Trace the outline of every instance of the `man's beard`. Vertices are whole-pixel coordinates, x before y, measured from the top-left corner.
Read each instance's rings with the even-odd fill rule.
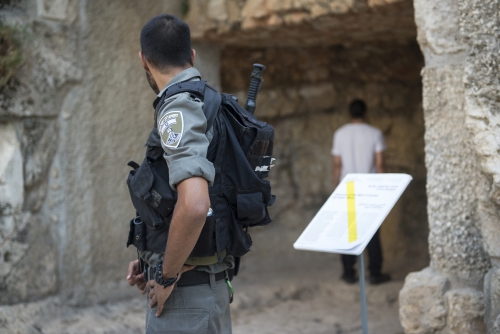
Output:
[[[150,86],[156,94],[159,94],[160,91],[153,77],[149,71],[144,72],[146,73],[147,80]]]

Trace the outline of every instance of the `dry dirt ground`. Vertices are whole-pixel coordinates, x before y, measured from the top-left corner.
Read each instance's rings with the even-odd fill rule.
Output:
[[[338,261],[335,261],[334,268],[321,270],[313,267],[302,270],[286,272],[282,271],[271,274],[244,272],[232,282],[236,292],[231,309],[233,321],[233,333],[237,334],[296,333],[333,334],[362,333],[360,310],[359,285],[347,285],[338,278]],[[86,308],[70,308],[61,306],[56,296],[41,302],[0,307],[0,333],[79,333],[144,333],[144,312],[145,300],[142,295],[138,298]],[[398,294],[404,282],[400,279],[378,286],[367,285],[369,334],[403,334],[398,318]],[[252,283],[256,275],[261,278],[260,284]]]

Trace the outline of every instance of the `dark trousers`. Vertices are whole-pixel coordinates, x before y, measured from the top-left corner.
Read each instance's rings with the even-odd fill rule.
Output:
[[[376,276],[380,275],[381,271],[382,263],[382,253],[378,229],[369,243],[368,242],[367,248],[369,260],[369,264],[368,268],[371,276]],[[354,266],[357,261],[357,256],[351,255],[346,255],[342,254],[341,257],[343,265],[344,273],[347,276],[354,276],[355,274]]]

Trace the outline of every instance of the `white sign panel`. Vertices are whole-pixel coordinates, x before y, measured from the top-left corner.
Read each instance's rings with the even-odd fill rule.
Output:
[[[294,244],[294,249],[357,255],[361,254],[368,243],[389,213],[412,179],[411,175],[403,174],[387,174],[347,174],[298,239]]]

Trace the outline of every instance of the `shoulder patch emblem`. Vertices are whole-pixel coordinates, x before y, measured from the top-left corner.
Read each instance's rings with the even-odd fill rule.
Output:
[[[159,132],[163,145],[170,148],[177,148],[181,140],[183,133],[183,119],[182,112],[178,111],[172,111],[167,113],[160,119],[159,124]]]

